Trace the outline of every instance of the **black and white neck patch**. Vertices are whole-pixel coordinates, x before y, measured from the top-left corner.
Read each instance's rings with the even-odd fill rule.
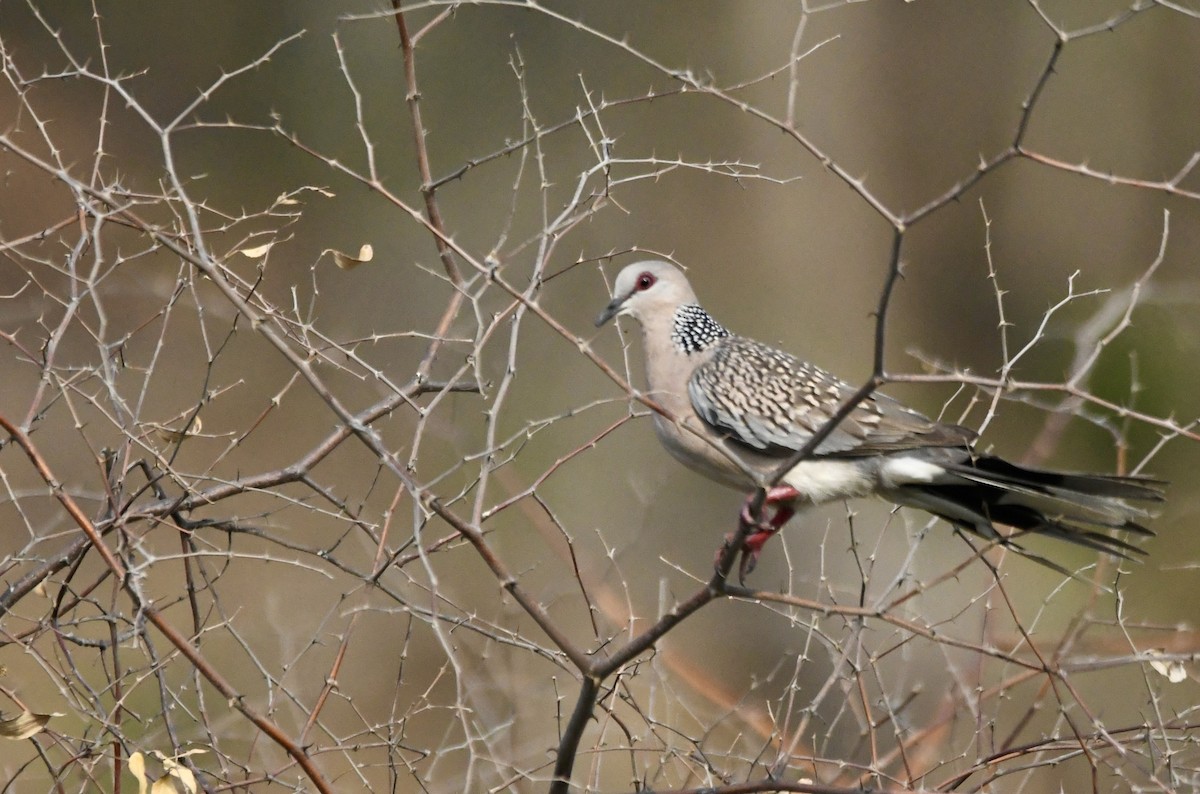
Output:
[[[671,338],[677,349],[686,354],[701,352],[706,349],[719,339],[730,335],[728,331],[707,313],[703,308],[696,304],[689,304],[678,307],[675,313]]]

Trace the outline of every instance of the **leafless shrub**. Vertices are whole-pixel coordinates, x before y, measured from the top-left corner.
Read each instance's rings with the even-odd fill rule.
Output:
[[[1191,4],[1140,0],[1106,17],[1091,3],[962,10],[969,4],[655,4],[415,3],[400,10],[276,9],[268,22],[259,3],[185,10],[62,7],[36,1],[0,6],[3,298],[0,608],[5,790],[117,790],[160,776],[177,790],[572,791],[1191,791],[1197,784],[1193,537],[1197,286],[1196,53],[1200,12]],[[606,299],[603,264],[650,252],[679,260],[749,332],[845,359],[835,370],[866,385],[906,382],[1011,455],[1176,480],[1147,562],[1137,567],[1049,548],[1078,575],[1066,581],[1001,552],[960,545],[943,525],[858,504],[800,517],[747,590],[707,563],[734,521],[739,498],[672,468],[650,441],[636,358],[589,324]],[[1111,99],[1106,126],[1089,101]],[[961,85],[989,87],[972,106]]]

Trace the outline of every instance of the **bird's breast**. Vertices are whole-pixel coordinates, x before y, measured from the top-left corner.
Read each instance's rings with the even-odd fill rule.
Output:
[[[677,460],[694,471],[725,486],[744,491],[754,487],[754,483],[721,448],[692,432],[657,414],[653,418],[656,433],[664,448]],[[683,423],[699,423],[693,413],[690,417],[679,417]]]

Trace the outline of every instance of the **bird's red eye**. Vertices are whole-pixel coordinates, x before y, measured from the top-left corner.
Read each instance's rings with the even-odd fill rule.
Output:
[[[639,291],[643,291],[648,289],[655,284],[656,280],[655,276],[648,272],[644,272],[637,278],[636,286]]]

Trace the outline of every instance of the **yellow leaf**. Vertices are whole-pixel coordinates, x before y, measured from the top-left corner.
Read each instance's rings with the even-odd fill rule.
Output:
[[[187,431],[173,429],[162,425],[153,425],[157,435],[165,442],[170,443],[177,443],[188,437],[194,436],[199,434],[202,428],[202,424],[200,418],[196,416],[192,421]]]
[[[307,186],[296,190],[280,194],[275,201],[275,206],[292,206],[302,203],[295,197],[307,191],[315,192],[327,198],[332,198],[336,196],[334,192],[325,188],[311,186]]]
[[[260,258],[266,255],[267,253],[275,243],[272,241],[262,245],[253,247],[240,249],[240,253],[249,258],[256,259]]]
[[[1187,670],[1182,661],[1174,660],[1160,660],[1156,659],[1149,662],[1151,668],[1168,679],[1169,683],[1179,683],[1187,679],[1188,675]],[[1152,657],[1165,656],[1165,650],[1161,649],[1151,649],[1146,653]]]
[[[150,790],[150,794],[180,794],[169,774],[165,774],[155,781]]]
[[[338,268],[345,270],[349,270],[361,264],[371,261],[373,257],[373,247],[369,244],[363,244],[360,249],[357,256],[353,256],[333,249],[326,249],[327,252],[332,254],[334,261]]]
[[[196,779],[191,770],[174,760],[164,758],[163,762],[166,773],[165,777],[170,776],[179,780],[187,794],[196,794],[198,787]],[[184,754],[189,755],[198,752],[205,752],[201,749],[197,749]]]
[[[139,785],[139,794],[146,794],[148,785],[145,773],[145,758],[141,752],[135,752],[128,758],[128,768],[138,781]]]
[[[40,732],[48,722],[52,715],[46,714],[37,714],[26,711],[12,719],[0,719],[0,737],[15,740],[22,740],[30,737]]]

